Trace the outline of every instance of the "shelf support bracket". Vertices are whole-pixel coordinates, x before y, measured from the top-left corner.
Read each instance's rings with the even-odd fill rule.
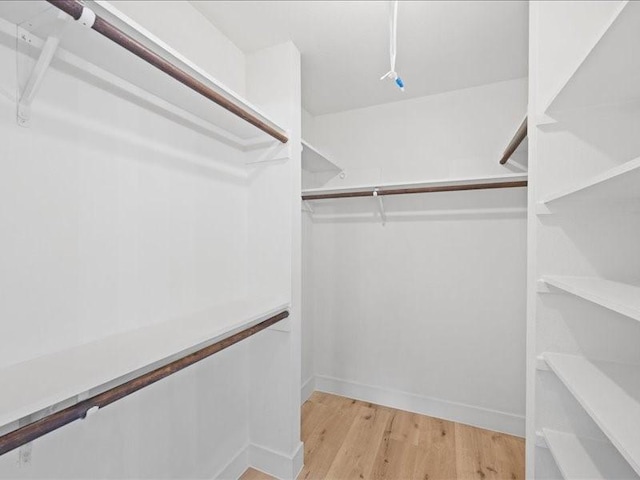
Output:
[[[383,200],[379,194],[378,195],[379,189],[375,188],[373,192],[373,196],[377,199],[379,210],[379,211],[383,227],[386,223],[387,219],[385,210]]]
[[[68,25],[70,17],[61,11],[56,20],[56,24],[52,32],[45,41],[37,61],[31,72],[30,76],[18,102],[17,110],[18,124],[26,128],[30,125],[31,109],[31,105],[40,87],[44,77],[58,48],[64,29]]]

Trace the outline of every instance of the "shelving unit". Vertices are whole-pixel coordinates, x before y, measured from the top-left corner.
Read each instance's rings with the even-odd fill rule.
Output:
[[[15,136],[9,146],[19,160],[10,174],[30,176],[42,199],[56,198],[56,183],[65,191],[64,202],[53,200],[41,208],[40,198],[22,205],[34,215],[15,214],[17,228],[30,221],[24,244],[13,247],[14,265],[33,254],[32,270],[10,282],[18,298],[27,291],[41,308],[35,309],[10,301],[3,311],[11,323],[0,368],[0,456],[128,395],[129,402],[119,402],[123,411],[135,411],[142,397],[129,395],[253,335],[245,348],[227,350],[226,361],[201,362],[207,381],[184,375],[188,387],[173,399],[156,395],[165,425],[181,424],[197,390],[239,405],[236,409],[210,409],[197,415],[203,429],[222,418],[227,428],[237,428],[239,445],[248,445],[250,429],[273,434],[258,441],[265,450],[299,451],[299,412],[289,407],[298,400],[299,380],[292,353],[300,341],[295,323],[285,320],[297,307],[299,237],[291,212],[300,200],[293,193],[300,170],[299,145],[300,86],[299,53],[292,44],[283,44],[252,55],[247,94],[292,130],[287,130],[253,104],[231,90],[107,2],[101,1],[0,2],[0,52],[4,64],[10,65],[2,91],[15,92],[17,124],[3,122],[3,134]],[[273,169],[236,168],[234,162],[268,161],[279,155],[296,161],[281,162]],[[301,457],[267,459],[260,468],[292,469]],[[195,158],[217,162],[216,168],[197,168],[181,163]],[[52,247],[43,253],[29,241],[48,237]],[[52,258],[68,259],[58,272],[46,261]],[[73,436],[73,428],[57,431],[62,443]],[[207,441],[218,441],[225,433],[206,430]],[[149,440],[157,431],[141,429],[139,438]],[[13,105],[4,101],[3,118],[10,118]],[[219,395],[209,380],[225,384]],[[5,200],[20,195],[19,188],[6,193]],[[52,224],[39,221],[47,215],[60,220]],[[102,288],[93,282],[98,278],[108,279]],[[87,13],[90,8],[96,14],[95,23]],[[233,60],[232,69],[244,65]],[[52,445],[50,438],[38,445]],[[169,17],[167,9],[158,18]]]
[[[640,235],[640,164],[637,128],[640,116],[640,2],[532,2],[530,6],[530,91],[529,170],[530,180],[529,199],[527,353],[527,478],[556,478],[557,472],[550,467],[554,460],[564,479],[637,479],[640,473],[640,362],[637,347],[640,341],[640,286],[633,283],[640,268],[640,256],[633,242],[626,244],[619,238]],[[550,19],[574,17],[573,44],[565,44],[566,29]],[[575,296],[581,300],[571,301],[546,296],[549,292]],[[549,450],[535,444],[536,432],[543,432]],[[618,320],[618,314],[636,321]],[[598,243],[592,241],[591,235],[598,235]],[[556,79],[557,72],[568,72]]]
[[[303,139],[301,142],[302,144],[302,170],[312,173],[329,172],[340,172],[342,169],[335,163],[313,146]]]
[[[590,206],[596,205],[628,206],[637,206],[640,199],[640,190],[638,186],[640,182],[640,157],[606,171],[574,186],[559,192],[544,199],[541,203],[549,208],[569,203],[573,205]]]
[[[545,353],[543,356],[548,365],[607,436],[637,474],[640,474],[640,431],[637,427],[640,423],[640,367],[633,365],[627,365],[611,362],[595,361],[572,355]]]
[[[612,445],[605,442],[588,439],[579,438],[575,435],[547,429],[543,429],[544,438],[565,480],[630,480],[639,478],[635,473]]]
[[[626,316],[636,320],[640,321],[640,286],[630,285],[599,278],[546,276],[543,280],[546,284]]]
[[[93,342],[4,368],[0,370],[0,384],[12,386],[5,390],[0,398],[0,436],[15,429],[27,419],[31,422],[74,404],[81,398],[86,398],[107,390],[222,340],[230,337],[242,330],[249,328],[287,309],[289,304],[281,304],[265,299],[249,299],[220,306],[186,317],[115,335]]]
[[[122,92],[146,105],[150,104],[169,116],[206,130],[242,150],[266,146],[273,143],[272,134],[285,143],[287,139],[285,131],[259,109],[224,85],[107,2],[101,1],[86,2],[87,6],[100,18],[149,52],[147,57],[138,57],[99,33],[71,20],[58,32],[54,30],[60,22],[58,8],[44,1],[28,2],[4,2],[0,7],[0,31],[13,35],[19,29],[18,48],[31,56],[39,56],[48,38],[55,34],[60,36],[52,55],[51,66],[79,68],[118,94]],[[151,60],[166,63],[172,72],[172,77],[151,64]],[[45,75],[48,62],[41,71],[34,71],[32,75]],[[188,80],[183,83],[177,80],[181,75]],[[218,105],[211,103],[213,97]],[[264,131],[255,126],[259,124]]]

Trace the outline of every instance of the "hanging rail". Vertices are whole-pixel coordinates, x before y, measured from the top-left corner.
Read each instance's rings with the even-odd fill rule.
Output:
[[[127,50],[206,98],[216,103],[284,144],[288,141],[287,135],[279,129],[275,128],[257,116],[238,105],[220,93],[209,87],[148,48],[93,12],[93,11],[76,0],[46,0],[51,4],[68,14],[76,20],[89,27]]]
[[[373,187],[357,191],[328,193],[310,194],[302,194],[302,200],[314,200],[373,196],[377,192],[375,196],[392,195],[398,195],[422,193],[430,193],[456,191],[490,189],[524,187],[528,184],[527,180],[518,180],[517,181],[491,182],[456,185],[446,185],[415,187],[395,188]]]
[[[283,311],[251,327],[245,329],[229,337],[169,363],[150,372],[145,373],[122,384],[64,409],[46,416],[34,422],[10,432],[0,437],[0,456],[74,421],[85,418],[87,414],[106,406],[204,359],[245,339],[273,325],[289,316],[289,311]]]
[[[500,164],[504,165],[511,157],[517,149],[527,136],[527,121],[528,119],[526,115],[523,121],[517,130],[513,138],[506,148],[500,161]]]

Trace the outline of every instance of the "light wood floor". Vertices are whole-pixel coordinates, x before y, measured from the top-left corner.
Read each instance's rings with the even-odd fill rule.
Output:
[[[305,444],[305,465],[298,480],[324,479],[335,480],[387,479],[444,480],[458,479],[499,480],[524,480],[524,439],[464,425],[323,393],[315,392],[302,408],[302,437]],[[273,478],[250,468],[241,478],[245,480],[265,480]]]

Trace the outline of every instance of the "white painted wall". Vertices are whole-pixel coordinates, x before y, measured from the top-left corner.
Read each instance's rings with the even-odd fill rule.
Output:
[[[283,164],[277,172],[267,173],[269,167],[246,169],[242,153],[56,68],[49,71],[32,109],[32,126],[28,129],[16,125],[16,66],[15,38],[0,35],[0,129],[2,162],[0,180],[0,310],[0,368],[132,328],[181,317],[208,307],[258,293],[289,300],[295,277],[292,255],[292,204],[300,195],[292,178],[300,158]],[[270,351],[282,367],[271,375],[286,389],[273,396],[273,384],[262,389],[289,415],[274,428],[287,428],[287,456],[299,445],[299,332],[262,332],[251,342],[239,344],[104,409],[87,420],[72,424],[34,441],[30,464],[20,464],[18,450],[0,457],[0,478],[214,478],[224,471],[224,478],[236,478],[251,461],[252,409],[265,405],[252,399],[252,367],[257,351],[264,360],[266,352],[255,346],[270,335],[278,335],[278,350]],[[257,74],[247,72],[245,56],[186,2],[125,2],[117,6],[237,92],[244,93]],[[275,88],[249,94],[268,114],[274,112],[300,145],[299,55],[290,45],[269,57],[298,88],[285,97]],[[271,214],[260,226],[250,226],[251,189],[274,187],[276,181],[284,193],[276,202],[262,201],[262,207]],[[280,243],[255,243],[251,234],[273,218],[281,223]],[[278,278],[268,286],[251,281],[258,268],[261,278]],[[259,266],[248,263],[259,254],[269,259]],[[265,449],[276,450],[270,441],[262,442]]]
[[[314,201],[313,224],[304,229],[305,301],[314,306],[306,309],[304,346],[313,343],[313,359],[305,351],[306,372],[314,371],[317,388],[524,436],[525,349],[526,189],[519,189],[384,197],[389,222],[384,227],[379,222],[376,203],[370,198]],[[526,80],[517,80],[312,119],[312,140],[317,147],[330,153],[347,171],[346,185],[379,175],[380,182],[403,182],[512,173],[497,162],[526,109]],[[328,185],[340,185],[337,177]]]

